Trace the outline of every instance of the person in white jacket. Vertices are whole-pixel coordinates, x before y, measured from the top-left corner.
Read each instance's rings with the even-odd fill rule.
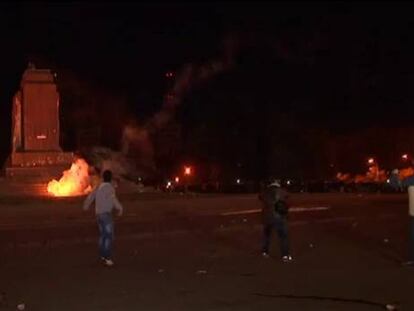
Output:
[[[406,181],[405,184],[403,180],[403,186],[404,184],[409,187],[408,188],[409,205],[410,231],[409,235],[410,235],[409,239],[410,243],[409,248],[409,257],[407,262],[405,262],[405,265],[414,266],[414,181],[411,177],[410,182]]]
[[[394,169],[392,172],[390,179],[390,183],[396,190],[400,190],[407,187],[408,197],[408,210],[410,226],[409,233],[409,251],[408,260],[402,264],[409,266],[414,266],[414,175],[406,178],[401,181],[398,174],[398,170]]]
[[[87,211],[94,201],[95,203],[95,213],[100,234],[99,241],[99,256],[106,266],[113,266],[112,253],[113,236],[114,228],[112,213],[113,209],[117,210],[120,217],[123,213],[123,208],[116,196],[115,190],[111,183],[112,179],[112,175],[111,171],[107,170],[103,172],[103,181],[94,191],[89,194],[84,203],[83,209]]]

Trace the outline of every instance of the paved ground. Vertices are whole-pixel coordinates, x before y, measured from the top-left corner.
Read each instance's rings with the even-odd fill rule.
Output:
[[[293,209],[289,219],[294,261],[288,264],[280,263],[276,238],[272,250],[272,258],[264,259],[258,255],[261,229],[257,212],[260,207],[255,195],[211,196],[192,196],[149,194],[123,194],[121,198],[127,213],[116,223],[116,267],[112,269],[102,267],[96,259],[96,231],[93,214],[80,211],[81,198],[59,199],[22,197],[11,193],[3,193],[0,200],[0,291],[5,293],[3,303],[0,297],[0,310],[15,310],[17,303],[26,303],[26,310],[265,310],[272,308],[279,310],[381,310],[381,304],[399,302],[402,310],[413,310],[414,269],[401,267],[400,262],[405,259],[407,244],[407,199],[405,195],[297,194],[292,196]]]

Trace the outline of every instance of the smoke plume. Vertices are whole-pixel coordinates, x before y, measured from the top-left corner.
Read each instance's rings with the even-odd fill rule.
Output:
[[[151,141],[151,135],[165,127],[170,121],[174,119],[177,110],[184,98],[194,87],[202,84],[212,79],[219,74],[228,70],[233,66],[234,62],[235,44],[236,40],[232,37],[227,37],[224,41],[224,50],[221,58],[210,60],[201,64],[187,64],[174,75],[169,75],[170,78],[174,77],[173,85],[164,96],[162,105],[160,111],[158,112],[141,127],[136,123],[125,126],[123,130],[122,143],[122,153],[125,155],[130,153],[132,146],[140,150],[140,155],[142,160],[153,165],[153,145]]]

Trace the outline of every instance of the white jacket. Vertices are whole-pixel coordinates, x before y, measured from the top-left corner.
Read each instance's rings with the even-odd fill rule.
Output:
[[[116,197],[115,190],[111,183],[103,182],[92,192],[88,196],[85,201],[83,206],[84,210],[88,210],[90,206],[95,200],[95,211],[96,215],[106,213],[111,213],[114,208],[118,210],[121,215],[123,212],[123,208],[121,204]]]

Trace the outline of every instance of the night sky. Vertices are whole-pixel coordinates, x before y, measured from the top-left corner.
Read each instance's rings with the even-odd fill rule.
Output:
[[[10,143],[10,112],[12,95],[17,91],[21,75],[30,60],[38,67],[51,68],[57,72],[62,99],[62,109],[67,112],[63,115],[62,130],[69,137],[63,142],[70,148],[76,144],[70,139],[75,113],[79,108],[70,94],[77,87],[78,97],[111,98],[122,102],[122,115],[130,119],[145,120],[161,109],[164,96],[173,82],[166,79],[165,73],[171,71],[177,74],[188,64],[202,65],[212,59],[231,59],[233,65],[188,90],[180,103],[176,117],[189,131],[201,124],[210,124],[212,119],[222,119],[222,124],[237,124],[236,131],[248,123],[250,128],[260,128],[269,111],[275,114],[275,123],[291,122],[307,128],[317,128],[336,134],[353,133],[373,127],[387,128],[412,127],[414,90],[411,86],[414,72],[414,17],[408,3],[387,2],[343,4],[286,2],[278,4],[234,2],[222,4],[55,4],[0,4],[1,51],[0,90],[1,124],[1,160],[6,157]],[[103,100],[101,113],[104,120],[115,108]],[[111,148],[116,137],[107,141]],[[123,120],[113,126],[120,128]]]

